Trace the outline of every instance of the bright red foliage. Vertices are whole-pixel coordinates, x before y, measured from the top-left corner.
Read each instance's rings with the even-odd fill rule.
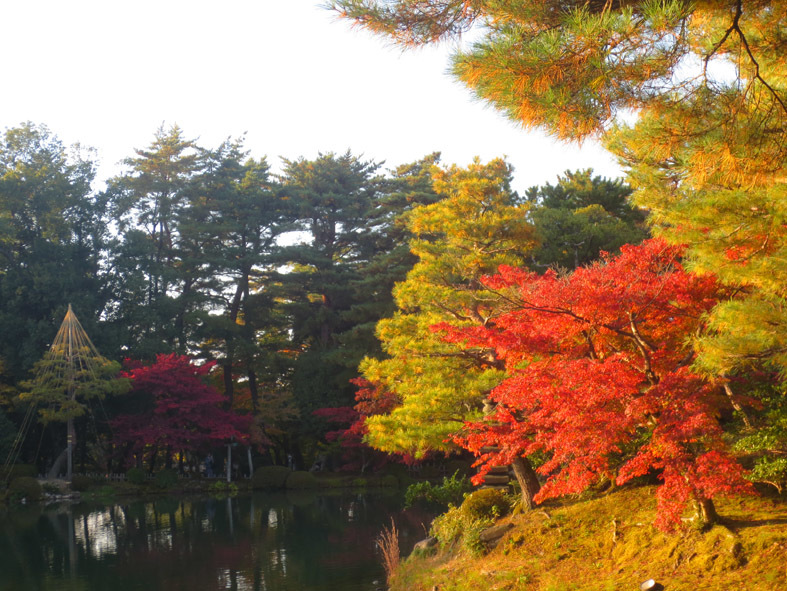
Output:
[[[356,392],[356,405],[352,407],[329,407],[318,409],[312,413],[334,423],[349,424],[347,428],[326,432],[326,440],[330,442],[339,442],[343,449],[342,459],[344,463],[341,469],[351,471],[363,471],[369,467],[381,467],[390,459],[390,455],[373,450],[363,441],[368,429],[365,424],[366,417],[389,412],[395,407],[398,401],[396,395],[376,386],[365,378],[359,377],[349,381],[358,388]]]
[[[215,364],[210,362],[200,366],[193,365],[187,356],[171,355],[158,355],[155,364],[144,366],[137,362],[126,362],[127,369],[122,375],[132,380],[132,392],[148,398],[148,408],[143,413],[118,416],[112,423],[115,444],[134,453],[144,453],[146,446],[156,446],[177,451],[200,451],[218,443],[229,441],[232,437],[240,441],[245,441],[250,418],[221,409],[224,399],[215,388],[205,382],[204,378]]]
[[[549,477],[535,500],[579,492],[605,478],[621,483],[656,469],[664,483],[659,492],[659,527],[672,527],[689,499],[710,499],[719,494],[751,490],[741,468],[726,451],[717,417],[727,402],[716,384],[689,370],[693,355],[688,339],[701,325],[702,315],[712,308],[721,294],[715,279],[688,274],[679,264],[681,250],[654,239],[639,246],[626,246],[618,257],[605,256],[601,262],[562,277],[550,271],[542,276],[522,269],[501,268],[499,274],[485,279],[486,284],[514,300],[514,310],[496,319],[493,326],[457,329],[445,324],[437,327],[450,340],[468,347],[491,348],[505,361],[509,377],[494,390],[491,397],[498,407],[490,420],[469,424],[456,441],[477,454],[486,446],[497,444],[501,452],[481,456],[482,473],[491,466],[510,463],[515,457],[541,452],[548,458],[538,471]]]

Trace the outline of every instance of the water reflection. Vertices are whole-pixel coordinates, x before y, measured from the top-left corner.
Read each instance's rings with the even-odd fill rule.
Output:
[[[286,495],[257,495],[235,498],[171,499],[106,506],[80,504],[64,508],[22,507],[0,517],[0,591],[34,590],[191,591],[207,590],[294,591],[371,591],[383,577],[373,540],[395,513],[399,529],[413,541],[421,535],[420,516],[399,512],[400,499],[396,496],[345,494],[331,496],[301,493]]]

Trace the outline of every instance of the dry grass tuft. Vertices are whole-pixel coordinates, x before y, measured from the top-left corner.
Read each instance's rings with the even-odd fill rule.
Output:
[[[381,553],[383,564],[386,574],[387,579],[389,582],[400,561],[399,533],[392,517],[390,528],[385,527],[376,539],[376,544]]]

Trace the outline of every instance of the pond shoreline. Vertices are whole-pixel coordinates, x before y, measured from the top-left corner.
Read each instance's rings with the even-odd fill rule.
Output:
[[[192,493],[156,494],[146,500],[129,496],[108,501],[83,495],[79,501],[47,504],[35,503],[0,512],[0,527],[7,535],[0,537],[0,589],[36,589],[40,591],[102,590],[135,591],[158,588],[200,590],[272,588],[281,591],[375,591],[385,579],[374,542],[380,531],[394,517],[411,541],[421,536],[423,515],[403,510],[400,491],[388,488],[336,488],[248,492],[220,496],[199,491]]]
[[[307,490],[328,491],[338,489],[371,490],[382,489],[405,489],[414,479],[385,472],[369,474],[334,472],[316,472],[291,471],[283,467],[273,466],[259,469],[251,479],[246,478],[228,482],[223,478],[192,477],[150,478],[146,476],[140,481],[109,479],[101,477],[75,475],[71,482],[63,479],[50,479],[27,477],[18,477],[28,481],[28,486],[15,496],[11,485],[0,497],[0,506],[10,510],[15,506],[39,502],[46,504],[92,500],[111,502],[118,500],[154,500],[162,496],[175,496],[201,494],[220,496],[233,496],[254,491]],[[32,480],[38,481],[39,491],[32,485]]]

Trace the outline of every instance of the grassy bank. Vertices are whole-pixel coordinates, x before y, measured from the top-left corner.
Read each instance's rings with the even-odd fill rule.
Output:
[[[690,521],[676,534],[664,534],[651,525],[655,517],[654,488],[644,487],[617,491],[596,499],[548,505],[531,512],[504,518],[512,527],[493,549],[481,553],[469,551],[460,543],[441,548],[432,556],[411,557],[403,562],[391,578],[391,591],[485,591],[508,590],[549,591],[613,591],[637,590],[643,581],[653,578],[664,586],[665,591],[698,591],[702,590],[761,591],[787,588],[787,503],[782,499],[761,497],[720,500],[716,505],[726,521],[707,531],[699,531]]]

